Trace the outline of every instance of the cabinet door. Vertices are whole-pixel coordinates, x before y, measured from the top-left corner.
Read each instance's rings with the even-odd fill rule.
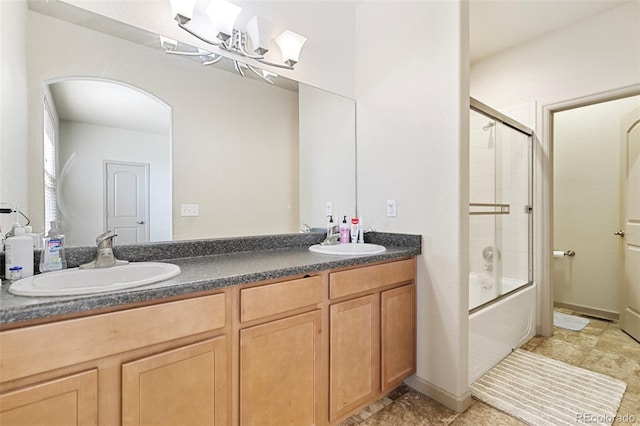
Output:
[[[165,352],[122,365],[122,405],[123,425],[165,425],[169,426],[180,425],[225,425],[227,421],[227,400],[229,393],[227,389],[227,349],[226,336],[216,338]]]
[[[97,370],[93,370],[27,387],[20,390],[0,395],[0,424],[9,426],[28,425],[38,426],[43,425],[97,425]]]
[[[271,426],[288,425],[303,426],[320,424],[322,382],[321,377],[321,310],[316,310],[311,312],[294,316],[245,329],[240,331],[240,425]]]
[[[415,289],[415,285],[412,284],[381,292],[381,337],[382,391],[384,392],[392,389],[415,371]]]
[[[330,421],[334,420],[374,397],[379,390],[379,318],[378,295],[374,294],[331,305],[330,310]]]

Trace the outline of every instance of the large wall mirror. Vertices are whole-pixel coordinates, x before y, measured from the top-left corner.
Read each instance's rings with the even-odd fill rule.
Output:
[[[325,226],[327,202],[336,215],[355,215],[355,101],[278,76],[275,85],[162,52],[159,37],[58,1],[29,1],[28,32],[29,188],[29,212],[36,232],[55,214],[64,222],[69,245],[93,245],[97,235],[106,229],[118,228],[122,243],[276,234],[298,232],[304,225]],[[48,172],[44,159],[53,157],[55,166]],[[46,185],[51,173],[55,175],[55,185]]]

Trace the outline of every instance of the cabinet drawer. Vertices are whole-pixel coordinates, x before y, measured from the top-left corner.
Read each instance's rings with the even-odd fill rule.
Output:
[[[330,298],[334,299],[399,283],[411,281],[415,279],[415,258],[406,260],[388,263],[366,267],[331,273],[330,276]]]
[[[288,311],[313,305],[320,303],[322,299],[322,278],[318,276],[312,277],[244,289],[241,290],[241,321],[244,322],[273,315],[280,314]]]
[[[3,382],[143,347],[225,327],[225,293],[172,302],[37,326],[0,332],[0,369]]]

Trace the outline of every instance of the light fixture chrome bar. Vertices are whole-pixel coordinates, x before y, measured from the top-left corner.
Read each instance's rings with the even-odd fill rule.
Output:
[[[257,70],[252,66],[248,64],[245,64],[248,68],[250,70],[257,76],[268,83],[273,85],[274,83],[272,80],[265,76]]]
[[[219,55],[217,56],[216,56],[212,59],[202,62],[202,65],[206,66],[215,64],[222,60],[223,58],[224,57]]]
[[[195,37],[204,42],[218,47],[223,47],[223,43],[221,42],[215,42],[201,36],[194,31],[189,28],[184,24],[178,22],[179,27]]]
[[[245,76],[244,72],[241,67],[238,61],[237,60],[233,60],[234,66],[237,72],[243,77]]]
[[[219,41],[218,43],[201,36],[197,33],[186,26],[186,25],[179,22],[178,26],[185,31],[204,42],[228,51],[237,53],[266,65],[289,70],[294,70],[293,66],[288,64],[278,64],[265,60],[263,56],[250,54],[246,46],[246,34],[236,29],[233,30],[234,32],[233,36],[226,42]]]
[[[179,50],[165,49],[164,52],[168,54],[178,55],[183,56],[219,56],[209,52],[203,52],[183,51]]]

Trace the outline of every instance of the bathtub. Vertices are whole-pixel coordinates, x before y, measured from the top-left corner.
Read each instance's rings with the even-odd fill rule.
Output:
[[[535,335],[536,291],[536,283],[518,290],[511,294],[469,315],[469,384],[471,384],[510,353],[513,349],[518,347]],[[482,278],[475,274],[470,274],[469,287],[469,307],[480,306],[495,297],[496,288],[491,287],[487,288],[487,282],[482,282]],[[506,278],[503,283],[503,290],[508,291],[514,290],[520,282]]]

